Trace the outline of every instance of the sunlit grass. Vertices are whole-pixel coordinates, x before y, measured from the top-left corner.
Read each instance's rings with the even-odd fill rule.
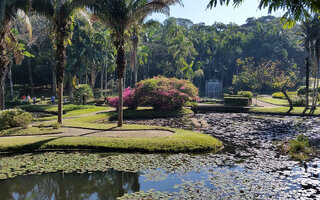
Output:
[[[288,105],[288,101],[284,99],[273,98],[267,97],[261,97],[263,98],[258,98],[258,99],[267,103],[268,103],[281,106],[286,106]]]
[[[289,109],[289,107],[258,107],[256,108],[251,108],[250,107],[249,112],[268,113],[273,113],[286,114]],[[305,108],[303,107],[294,107],[294,109],[289,113],[292,114],[302,114]],[[320,114],[320,110],[318,108],[314,113],[314,115],[318,115]],[[309,110],[305,113],[308,114],[309,114],[310,110]]]

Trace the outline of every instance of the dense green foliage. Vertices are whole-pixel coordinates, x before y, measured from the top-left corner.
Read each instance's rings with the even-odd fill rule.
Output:
[[[27,128],[30,123],[31,123],[32,119],[33,118],[31,114],[20,109],[10,109],[8,110],[0,111],[0,130],[8,128],[18,127]]]
[[[282,99],[286,99],[286,98],[282,92],[276,92],[272,94],[272,97],[275,98]],[[297,94],[297,92],[288,92],[286,93],[290,96],[296,96]]]
[[[248,99],[252,99],[253,97],[253,93],[250,91],[239,91],[238,94],[239,95],[243,97],[247,97]]]
[[[280,60],[285,63],[292,63],[292,70],[296,71],[299,76],[303,76],[298,72],[303,72],[303,58],[305,54],[300,47],[298,42],[300,38],[297,34],[299,27],[284,31],[279,18],[268,16],[256,19],[250,17],[245,25],[241,25],[216,23],[211,26],[207,26],[203,24],[193,24],[190,20],[170,18],[163,23],[146,27],[140,31],[140,41],[138,51],[138,81],[147,78],[159,75],[190,79],[200,90],[200,94],[204,93],[205,80],[214,79],[221,79],[225,88],[232,85],[232,76],[241,73],[236,61],[239,58],[253,57],[255,61],[263,59]],[[115,93],[117,86],[115,82],[115,49],[111,41],[111,32],[96,20],[89,25],[81,16],[75,15],[75,20],[73,36],[70,41],[72,45],[67,47],[66,79],[66,88],[73,92],[72,83],[88,83],[93,88],[102,87],[104,92]],[[32,76],[34,86],[52,85],[54,81],[54,51],[50,37],[50,31],[48,21],[41,17],[30,16],[30,20],[34,28],[35,42],[26,48],[36,57],[24,60],[21,67],[12,66],[13,84],[30,84],[29,79],[24,78],[26,74]],[[134,87],[131,69],[127,68],[125,79],[125,87],[129,86]],[[20,88],[20,95],[31,93],[29,89]],[[37,96],[42,94],[34,88]],[[30,60],[31,71],[27,70]],[[264,86],[263,91],[269,88]],[[252,88],[242,88],[247,90]],[[20,33],[22,30],[17,29]]]
[[[225,97],[224,100],[224,104],[227,106],[249,106],[250,104],[249,98],[243,97]]]
[[[89,85],[85,84],[81,84],[77,86],[76,87],[74,91],[74,99],[76,103],[83,103],[81,104],[85,105],[87,101],[88,100],[93,97],[93,93],[91,87]]]

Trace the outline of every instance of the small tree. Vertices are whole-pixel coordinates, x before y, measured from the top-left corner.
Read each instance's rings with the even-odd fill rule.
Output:
[[[255,62],[254,62],[252,57],[249,57],[244,60],[238,59],[237,61],[237,65],[243,70],[238,74],[240,75],[234,75],[233,78],[232,82],[233,84],[236,88],[236,90],[248,90],[249,88],[255,92],[259,94],[261,89],[266,82],[267,81],[267,77],[265,73],[265,70],[263,65],[256,66]]]
[[[287,88],[292,88],[296,85],[295,74],[293,71],[280,69],[283,64],[279,61],[267,61],[261,64],[265,70],[264,74],[265,72],[267,79],[266,84],[272,86],[273,88],[278,90],[282,92],[288,101],[290,107],[288,111],[289,114],[293,109],[293,105],[292,101],[287,93]]]
[[[76,87],[74,93],[74,98],[77,103],[82,103],[84,105],[86,104],[87,100],[93,97],[93,93],[91,87],[89,85],[85,84],[81,84],[77,86]]]

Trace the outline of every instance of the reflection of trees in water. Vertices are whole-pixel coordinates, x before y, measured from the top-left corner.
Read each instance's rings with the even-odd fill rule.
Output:
[[[12,179],[0,181],[0,199],[6,200],[11,199],[57,199],[61,200],[68,199],[116,199],[116,197],[122,196],[126,193],[139,191],[140,187],[139,180],[139,173],[133,173],[121,172],[114,170],[110,170],[107,172],[97,172],[90,174],[60,174],[62,173],[45,174],[38,176],[20,176]]]

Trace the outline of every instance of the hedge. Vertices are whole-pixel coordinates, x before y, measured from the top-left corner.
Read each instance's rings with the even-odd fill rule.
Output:
[[[249,98],[241,97],[225,97],[224,100],[224,104],[230,106],[248,106],[252,103],[251,102]]]

